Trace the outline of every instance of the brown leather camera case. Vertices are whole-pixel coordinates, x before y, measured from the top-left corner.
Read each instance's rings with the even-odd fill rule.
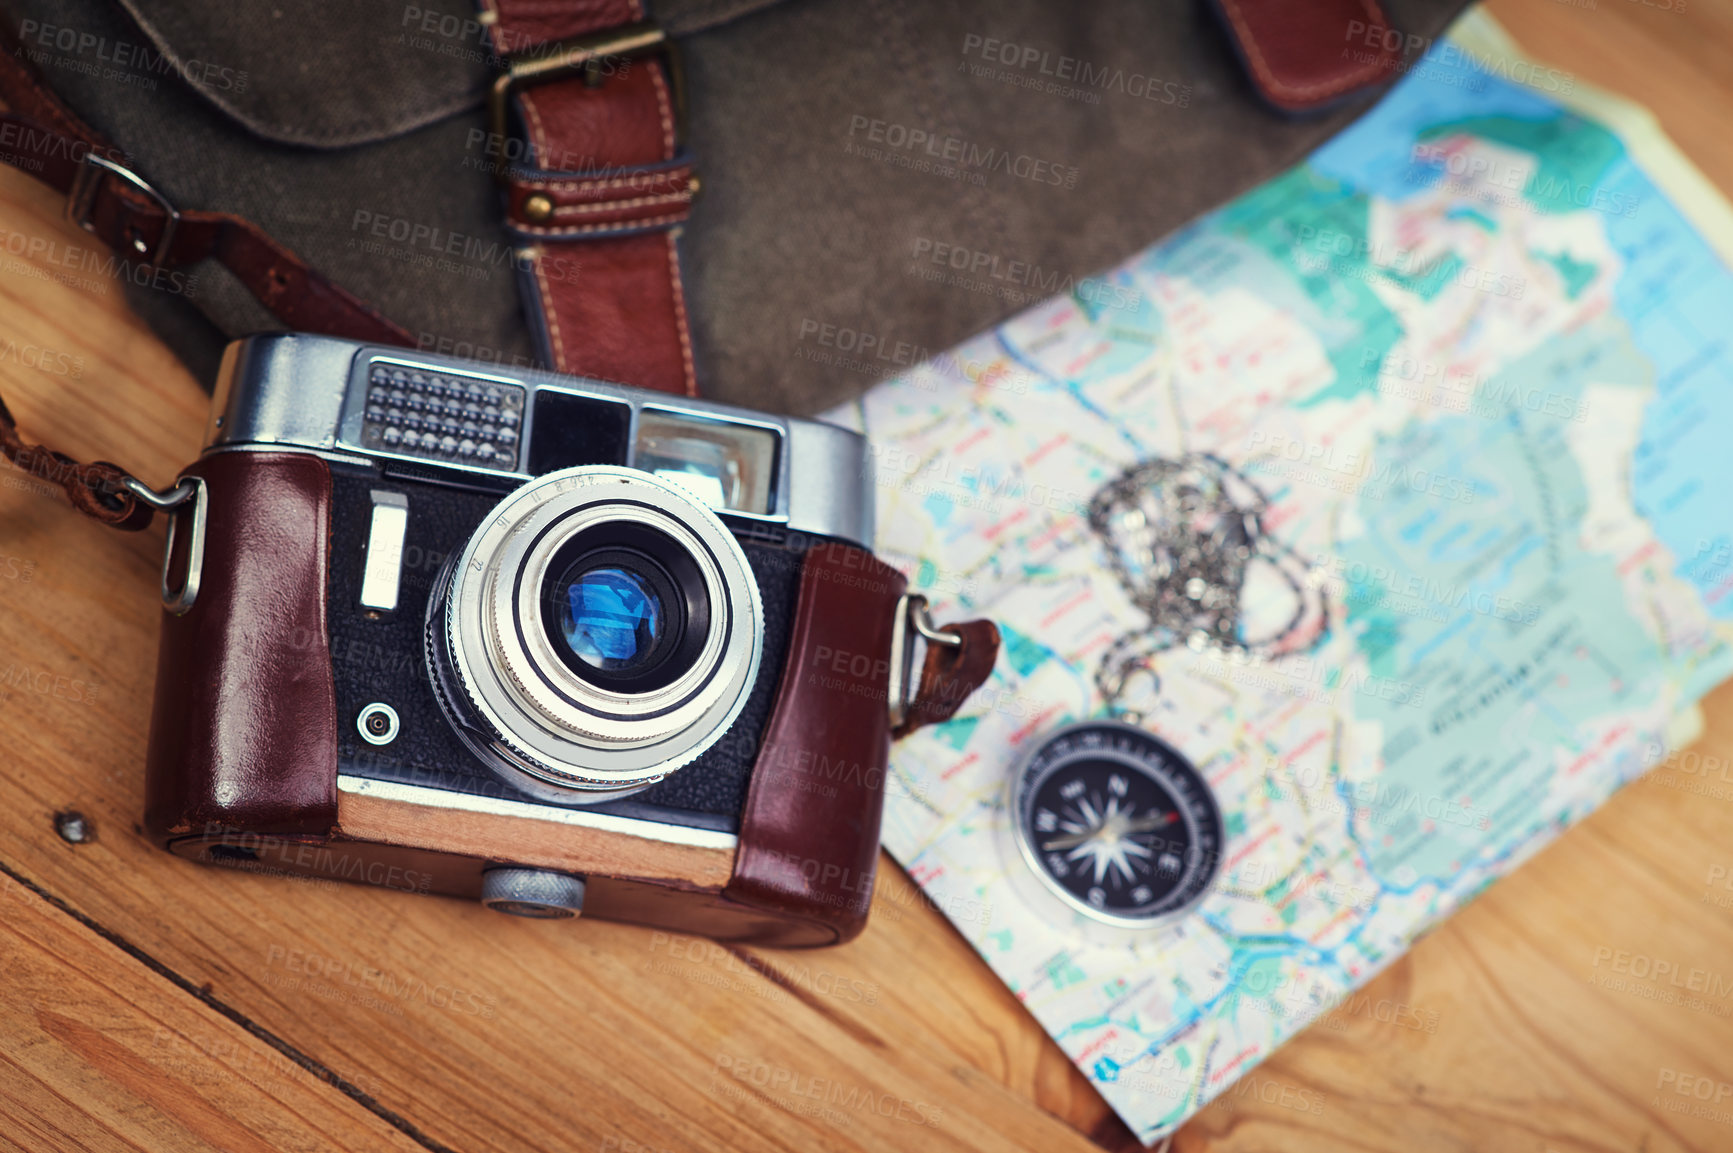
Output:
[[[147,767],[147,827],[159,844],[182,856],[264,871],[362,881],[412,891],[477,897],[484,867],[498,863],[562,869],[587,876],[586,914],[777,947],[815,946],[847,941],[865,926],[875,870],[890,736],[885,691],[893,616],[906,583],[902,575],[861,549],[835,542],[816,545],[802,559],[801,588],[787,660],[753,772],[733,854],[526,820],[339,794],[338,729],[326,613],[332,485],[326,462],[307,453],[232,451],[210,454],[185,471],[204,478],[208,493],[207,544],[196,602],[185,615],[164,614]],[[817,653],[864,657],[870,674],[841,684],[815,667]],[[800,787],[819,765],[854,768],[824,775],[822,789]]]

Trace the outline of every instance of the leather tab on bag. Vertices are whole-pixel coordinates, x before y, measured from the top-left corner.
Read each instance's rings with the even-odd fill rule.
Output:
[[[506,178],[507,224],[525,242],[521,289],[544,360],[557,371],[694,396],[697,389],[676,241],[698,184],[680,143],[671,56],[652,53],[624,58],[603,56],[592,76],[573,75],[524,83],[511,96],[528,145],[527,163],[512,167]],[[554,5],[523,0],[487,0],[497,50],[516,57],[551,42],[643,23],[643,6],[626,0]]]
[[[1259,96],[1275,108],[1293,115],[1318,111],[1391,77],[1399,66],[1402,40],[1376,0],[1214,0],[1214,5]]]
[[[606,173],[592,176],[570,175],[513,178],[509,186],[508,225],[522,235],[552,239],[574,239],[610,233],[622,233],[675,225],[685,220],[698,183],[689,160],[663,169],[641,169],[629,174]],[[526,210],[526,202],[541,196],[534,217]]]
[[[972,693],[982,686],[992,673],[1001,644],[1000,631],[992,621],[983,619],[943,626],[942,631],[955,633],[962,638],[962,645],[928,644],[917,694],[910,704],[904,721],[891,732],[894,739],[900,739],[926,725],[948,720]]]

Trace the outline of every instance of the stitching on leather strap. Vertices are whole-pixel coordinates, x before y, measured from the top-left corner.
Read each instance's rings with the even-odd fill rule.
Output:
[[[547,138],[544,124],[534,102],[533,93],[525,91],[519,93],[519,104],[531,129],[531,141],[535,156],[545,162],[548,158]]]
[[[552,305],[553,298],[543,270],[542,253],[538,251],[534,257],[533,264],[540,297],[545,324],[550,336],[555,368],[565,370],[567,363],[556,309]]]
[[[663,133],[663,151],[664,159],[673,159],[677,145],[671,97],[668,91],[667,80],[659,69],[652,68],[650,74],[657,98]]]
[[[620,188],[630,188],[635,191],[647,186],[678,181],[689,182],[692,174],[692,165],[686,164],[671,170],[647,169],[631,175],[602,179],[590,179],[576,173],[569,179],[563,174],[551,177],[513,177],[513,183],[540,191],[581,193],[593,190],[604,191]]]
[[[690,344],[688,320],[684,300],[683,287],[678,258],[677,235],[670,231],[667,235],[667,248],[677,332],[680,340],[684,372],[686,395],[698,396],[694,361]]]
[[[663,205],[679,201],[688,201],[693,197],[689,182],[682,182],[679,186],[637,196],[622,198],[605,198],[585,199],[580,196],[554,200],[552,212],[555,216],[577,214],[597,214],[655,205]]]
[[[689,189],[655,195],[627,199],[556,205],[553,210],[553,216],[557,218],[568,215],[598,215],[652,205],[690,202],[691,196]]]
[[[689,217],[686,212],[621,221],[562,226],[534,226],[511,223],[512,230],[525,234],[538,236],[556,240],[564,236],[605,236],[611,234],[622,235],[668,227],[682,223]]]

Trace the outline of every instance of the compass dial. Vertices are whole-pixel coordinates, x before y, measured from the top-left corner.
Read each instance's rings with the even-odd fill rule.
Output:
[[[1210,786],[1187,759],[1151,733],[1119,721],[1088,721],[1064,727],[1044,739],[1022,765],[1012,785],[1012,825],[1023,860],[1048,889],[1074,910],[1109,924],[1138,929],[1177,916],[1201,900],[1219,872],[1223,835],[1223,821]]]

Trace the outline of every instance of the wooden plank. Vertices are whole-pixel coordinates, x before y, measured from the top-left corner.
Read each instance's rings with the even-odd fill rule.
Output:
[[[840,949],[804,953],[733,949],[628,926],[515,922],[458,902],[200,868],[152,849],[136,831],[154,660],[160,528],[130,537],[81,521],[31,479],[0,468],[0,808],[0,859],[295,1050],[356,1083],[435,1142],[459,1149],[1054,1149],[1129,1146],[1129,1136],[956,932],[888,865],[867,935]],[[1700,757],[1630,790],[1479,900],[1185,1128],[1177,1149],[1711,1149],[1733,1147],[1733,1126],[1690,1112],[1681,1077],[1733,1083],[1733,1000],[1697,996],[1707,1009],[1653,999],[1677,990],[1631,974],[1636,957],[1733,977],[1733,918],[1709,879],[1733,861],[1733,768],[1706,776]],[[125,308],[119,286],[84,271],[68,252],[89,239],[63,226],[54,196],[10,170],[0,171],[0,229],[43,245],[0,259],[0,390],[30,435],[76,455],[117,460],[162,484],[198,450],[206,401],[172,357]],[[93,1117],[138,1120],[123,1139],[142,1149],[197,1148],[191,1137],[147,1127],[151,1108],[208,1142],[246,1148],[237,1132],[199,1133],[199,1100],[232,1116],[276,1118],[283,1146],[383,1147],[400,1133],[299,1137],[292,1124],[376,1116],[317,1078],[288,1088],[213,1074],[194,1058],[228,1042],[210,1005],[137,964],[97,982],[115,991],[112,1013],[60,1011],[53,1029],[21,1014],[23,984],[0,996],[0,1057],[29,1072],[0,1074],[0,1139],[34,1149],[70,1142],[41,1126],[62,1097]],[[1594,11],[1545,0],[1496,0],[1494,10],[1539,57],[1649,102],[1682,145],[1725,188],[1733,183],[1719,128],[1733,116],[1727,7],[1660,11],[1631,0],[1598,0]],[[126,1080],[143,1019],[177,1027],[196,1053],[143,1060],[149,1076]],[[82,928],[31,954],[92,974],[112,946]],[[1713,696],[1705,754],[1733,764],[1733,693]],[[72,846],[55,834],[51,814],[72,807],[93,819],[96,840]]]
[[[172,1149],[264,1153],[296,1149],[426,1149],[402,1123],[369,1110],[365,1090],[197,997],[193,990],[99,935],[9,875],[0,876],[0,967],[7,976],[0,1017],[0,1150]]]
[[[1487,8],[1519,42],[1529,56],[1563,70],[1573,81],[1590,83],[1641,103],[1657,116],[1663,129],[1711,182],[1724,191],[1733,188],[1733,152],[1726,147],[1726,114],[1733,105],[1733,68],[1729,68],[1729,52],[1733,50],[1733,5],[1717,0],[1488,0]]]

